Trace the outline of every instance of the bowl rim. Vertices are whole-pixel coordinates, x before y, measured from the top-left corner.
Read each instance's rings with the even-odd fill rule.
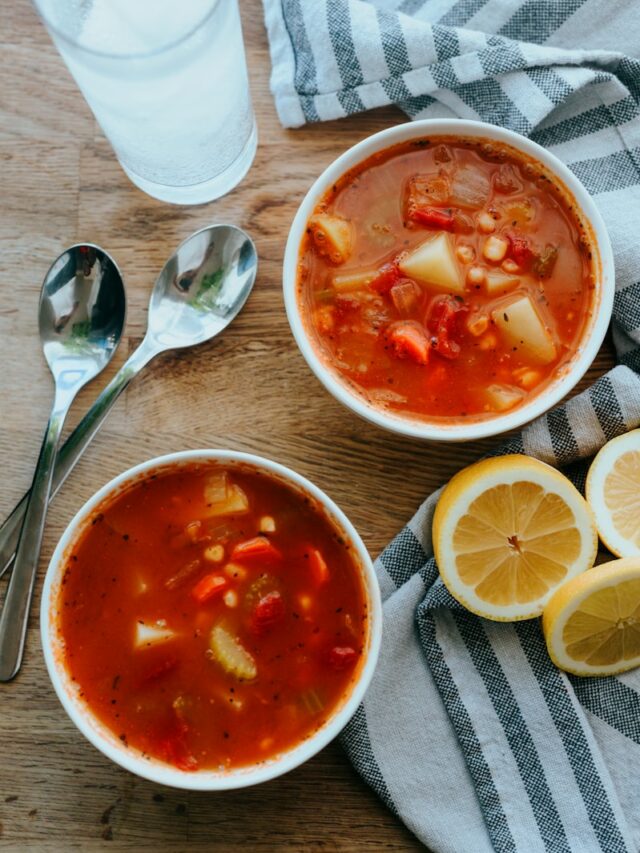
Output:
[[[553,408],[574,388],[592,363],[604,339],[612,315],[615,286],[614,259],[607,228],[593,199],[573,172],[552,153],[530,139],[507,129],[483,122],[463,119],[425,119],[397,124],[369,136],[349,148],[328,165],[313,183],[300,204],[290,227],[283,263],[283,289],[286,312],[293,335],[304,358],[316,377],[337,400],[362,418],[389,431],[414,438],[439,441],[464,441],[500,435],[528,423]],[[473,137],[504,143],[541,162],[545,168],[559,179],[562,186],[574,199],[582,217],[590,226],[600,266],[593,322],[585,332],[576,355],[565,372],[516,410],[482,420],[466,422],[421,421],[417,418],[389,413],[369,402],[355,391],[331,369],[318,353],[306,330],[297,294],[297,270],[300,248],[308,220],[319,200],[338,178],[376,152],[410,140],[430,136],[450,136]]]
[[[69,717],[83,735],[101,752],[119,766],[147,780],[179,789],[209,791],[238,789],[273,779],[297,767],[318,753],[346,726],[361,702],[373,676],[380,650],[382,630],[382,606],[380,592],[372,561],[360,536],[345,514],[332,499],[308,479],[282,464],[254,454],[221,449],[198,449],[165,454],[140,463],[119,474],[94,493],[75,514],[58,542],[47,568],[40,608],[40,636],[47,670],[56,694]],[[331,519],[346,535],[353,546],[360,565],[368,608],[369,635],[364,660],[356,677],[338,706],[322,727],[300,743],[261,764],[245,766],[223,771],[183,771],[154,759],[148,760],[116,743],[114,735],[73,692],[59,650],[60,641],[56,635],[55,602],[51,595],[57,595],[68,552],[91,515],[103,502],[152,471],[194,462],[240,463],[275,476],[314,498]]]

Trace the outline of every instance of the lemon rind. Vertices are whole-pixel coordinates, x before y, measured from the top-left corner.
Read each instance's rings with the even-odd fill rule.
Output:
[[[606,443],[595,456],[588,471],[586,482],[586,497],[594,513],[597,528],[600,539],[607,549],[616,556],[622,558],[640,556],[640,551],[627,540],[617,532],[604,498],[604,481],[612,469],[616,460],[626,452],[634,450],[640,450],[640,428],[620,435]]]
[[[640,556],[632,556],[618,559],[596,566],[591,570],[575,577],[572,581],[561,585],[554,593],[544,610],[542,617],[542,626],[549,654],[554,664],[564,671],[583,677],[597,677],[619,674],[640,666],[640,655],[623,663],[618,661],[608,666],[592,666],[576,660],[566,653],[562,637],[562,633],[569,617],[582,603],[586,598],[599,590],[610,586],[614,578],[617,584],[628,580],[640,579]]]
[[[481,460],[457,473],[445,487],[436,507],[433,522],[433,547],[443,582],[454,598],[470,611],[492,621],[505,622],[522,621],[540,616],[557,587],[552,587],[546,595],[534,602],[521,605],[514,604],[507,607],[494,607],[474,594],[473,589],[462,582],[455,571],[450,573],[448,560],[444,555],[451,550],[452,535],[458,522],[478,496],[493,486],[526,480],[539,485],[547,491],[554,491],[566,501],[577,520],[581,514],[589,529],[589,534],[581,535],[581,551],[563,579],[562,584],[593,566],[597,552],[598,536],[592,511],[584,499],[570,481],[552,466],[521,453]],[[495,479],[489,476],[495,472]],[[558,487],[551,490],[551,484]]]

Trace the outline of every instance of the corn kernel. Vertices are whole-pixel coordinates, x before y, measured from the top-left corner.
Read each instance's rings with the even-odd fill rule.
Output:
[[[264,516],[260,518],[259,525],[259,532],[264,533],[272,533],[276,531],[276,527],[275,520],[270,516]]]
[[[490,235],[485,241],[483,249],[483,254],[486,259],[497,263],[502,261],[506,254],[509,245],[506,239],[495,235]]]
[[[206,547],[203,554],[205,560],[212,562],[221,562],[224,558],[225,554],[224,547],[220,544],[217,544]]]
[[[472,315],[467,322],[467,327],[469,332],[476,337],[482,335],[487,331],[489,324],[489,318],[485,315],[480,314],[478,315]]]
[[[536,386],[540,381],[542,377],[539,371],[532,369],[525,368],[513,372],[514,377],[520,386],[528,390],[529,390]]]
[[[486,276],[486,272],[482,267],[476,266],[471,266],[467,272],[466,279],[467,283],[471,286],[479,286],[484,283]]]
[[[236,579],[241,581],[245,579],[247,575],[247,571],[241,564],[230,562],[224,567],[223,571],[228,577]]]
[[[477,224],[480,231],[488,234],[494,232],[496,227],[496,223],[491,214],[486,211],[481,211],[477,218]]]
[[[464,244],[460,244],[456,249],[456,255],[459,261],[463,263],[471,263],[475,258],[475,250],[471,246]]]
[[[512,274],[516,273],[520,271],[520,267],[513,259],[509,258],[505,258],[501,265],[502,269],[508,274]]]
[[[492,332],[488,332],[483,335],[479,342],[479,348],[484,351],[488,351],[496,348],[498,342],[496,335]]]
[[[238,604],[238,598],[237,594],[235,590],[228,590],[224,593],[223,600],[226,606],[230,608],[235,608]]]

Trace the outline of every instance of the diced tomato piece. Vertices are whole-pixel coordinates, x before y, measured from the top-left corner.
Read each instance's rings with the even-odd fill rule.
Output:
[[[457,209],[453,212],[453,229],[456,233],[463,234],[470,234],[474,232],[475,228],[474,222],[470,216]]]
[[[281,553],[271,542],[266,536],[257,536],[249,540],[239,543],[233,548],[231,556],[232,561],[247,561],[274,562],[281,559]]]
[[[422,207],[411,210],[411,220],[427,226],[447,230],[453,230],[455,222],[453,214],[450,210],[433,207]]]
[[[168,763],[184,771],[193,771],[198,769],[198,763],[195,757],[191,753],[186,742],[186,736],[190,728],[184,720],[176,720],[175,726],[173,731],[160,741],[158,745],[158,750]]]
[[[509,255],[518,265],[524,269],[528,267],[532,260],[534,255],[528,240],[521,235],[514,232],[506,234],[509,244]]]
[[[314,548],[309,551],[309,563],[310,571],[316,585],[321,585],[327,582],[330,578],[330,574],[328,566],[322,554],[319,550]]]
[[[415,321],[400,321],[393,324],[388,328],[387,333],[394,355],[399,358],[408,358],[421,365],[427,365],[429,357],[429,341],[422,325]]]
[[[180,770],[198,770],[198,763],[191,751],[187,742],[190,727],[179,699],[173,703],[173,718],[164,732],[164,736],[158,744],[158,751],[167,762]]]
[[[192,590],[193,597],[201,604],[207,601],[213,597],[220,594],[228,587],[229,583],[227,578],[219,574],[208,574],[201,578]]]
[[[449,330],[458,310],[458,303],[449,296],[442,296],[436,298],[431,304],[428,312],[427,327],[429,331],[436,335],[443,326]]]
[[[369,283],[369,288],[381,294],[387,294],[393,285],[401,278],[401,274],[395,262],[390,262],[385,264],[380,268],[378,276]]]
[[[254,608],[252,616],[252,628],[255,633],[261,633],[265,630],[277,624],[284,618],[286,610],[284,602],[280,592],[276,591],[272,591],[261,597]]]
[[[138,679],[137,686],[140,687],[160,679],[165,675],[174,670],[178,666],[179,662],[177,656],[171,655],[155,663]]]
[[[330,649],[328,656],[328,661],[331,667],[338,671],[344,670],[354,665],[358,658],[358,654],[356,650],[349,646],[337,646]]]
[[[456,359],[460,355],[461,349],[460,344],[452,340],[445,335],[442,335],[437,338],[435,346],[436,351],[442,356],[449,359]]]
[[[433,349],[445,358],[454,359],[458,357],[461,351],[460,342],[464,333],[463,319],[469,308],[465,304],[448,296],[443,296],[436,299],[431,305],[428,316],[427,326],[433,337],[431,343]]]

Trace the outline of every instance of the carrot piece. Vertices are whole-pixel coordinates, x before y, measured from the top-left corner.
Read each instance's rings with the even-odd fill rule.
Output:
[[[281,560],[281,552],[264,536],[258,536],[237,544],[233,549],[231,556],[231,561],[248,561],[255,560],[263,562]]]
[[[316,585],[321,585],[327,582],[330,578],[330,574],[328,566],[322,554],[319,550],[314,548],[309,551],[309,562],[311,574]]]
[[[427,365],[429,356],[429,341],[423,327],[415,321],[396,322],[388,329],[388,336],[394,355],[400,358],[408,358],[421,365]]]
[[[378,272],[377,276],[373,280],[369,282],[369,288],[381,294],[385,294],[389,292],[391,287],[402,278],[396,262],[389,262],[382,265]]]
[[[218,574],[208,574],[201,578],[192,590],[193,597],[201,604],[207,601],[215,595],[221,594],[229,585],[228,579],[223,576]]]
[[[410,218],[419,223],[430,227],[439,228],[445,230],[453,230],[455,222],[453,215],[450,210],[445,210],[433,207],[428,206],[414,209]]]
[[[356,650],[349,646],[335,646],[328,653],[328,662],[334,670],[341,671],[353,666],[358,658],[358,654]]]

